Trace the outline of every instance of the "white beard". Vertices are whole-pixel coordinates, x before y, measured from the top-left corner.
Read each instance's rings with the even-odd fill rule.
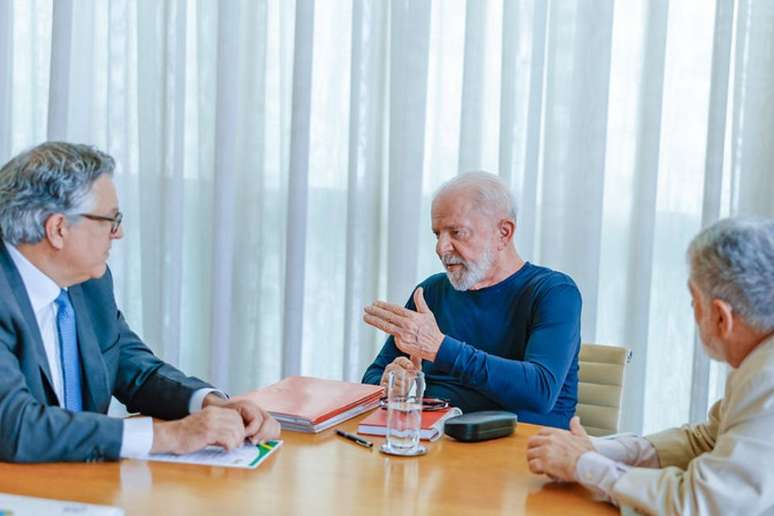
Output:
[[[446,254],[441,257],[441,261],[446,266],[456,264],[463,266],[460,270],[454,271],[447,270],[447,276],[454,289],[460,291],[464,291],[468,290],[481,281],[485,279],[491,268],[494,261],[493,254],[491,248],[487,248],[480,259],[467,261],[453,254]]]

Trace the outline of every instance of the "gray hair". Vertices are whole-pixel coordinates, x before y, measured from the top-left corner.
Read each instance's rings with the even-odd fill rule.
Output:
[[[52,214],[61,213],[73,222],[81,212],[89,210],[93,199],[91,192],[92,184],[103,174],[112,175],[115,165],[112,157],[90,146],[59,142],[46,142],[22,153],[13,158],[0,169],[0,236],[13,246],[22,243],[35,244],[45,237],[44,223]]]
[[[759,330],[767,332],[774,329],[774,219],[761,219],[728,218],[720,221],[705,229],[692,240],[687,252],[692,281],[701,292],[713,299],[723,300],[749,324]]]
[[[492,216],[505,216],[515,221],[517,212],[515,200],[510,189],[502,179],[497,175],[482,171],[475,171],[461,174],[442,184],[433,197],[433,202],[443,194],[457,190],[463,190],[472,193],[473,199],[478,209]]]

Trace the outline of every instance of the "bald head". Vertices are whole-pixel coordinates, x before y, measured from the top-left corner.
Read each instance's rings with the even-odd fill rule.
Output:
[[[457,198],[463,201],[470,201],[475,209],[488,217],[496,219],[508,218],[516,222],[516,205],[511,191],[499,176],[486,172],[479,171],[464,173],[446,182],[437,191],[433,199],[433,205],[442,198],[446,200],[450,198]]]

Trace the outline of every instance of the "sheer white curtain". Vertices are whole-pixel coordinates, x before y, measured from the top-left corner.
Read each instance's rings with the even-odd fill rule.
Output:
[[[774,51],[774,3],[763,0],[600,1],[592,0],[419,1],[399,0],[312,1],[116,0],[0,0],[0,162],[45,138],[89,142],[114,154],[126,233],[111,257],[120,303],[133,326],[162,358],[235,392],[272,382],[285,375],[298,373],[356,381],[384,339],[359,321],[363,305],[380,296],[402,304],[417,281],[439,269],[429,226],[429,203],[434,188],[463,169],[496,170],[513,185],[519,199],[518,246],[526,259],[571,273],[583,291],[583,340],[632,347],[624,420],[625,430],[648,431],[700,417],[722,390],[724,368],[709,364],[697,346],[686,287],[685,246],[702,226],[729,214],[774,215]]]

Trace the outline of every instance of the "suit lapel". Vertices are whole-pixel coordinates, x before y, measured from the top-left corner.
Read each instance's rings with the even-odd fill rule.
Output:
[[[18,307],[26,324],[26,334],[30,336],[33,344],[31,351],[32,355],[39,364],[50,389],[54,392],[52,379],[49,365],[36,317],[32,308],[26,288],[20,275],[13,261],[6,248],[4,241],[0,238],[0,267],[4,273]]]
[[[69,288],[70,297],[76,316],[78,343],[85,381],[87,386],[84,399],[84,410],[105,413],[110,402],[111,390],[108,385],[105,366],[102,356],[102,352],[96,337],[80,284]]]

